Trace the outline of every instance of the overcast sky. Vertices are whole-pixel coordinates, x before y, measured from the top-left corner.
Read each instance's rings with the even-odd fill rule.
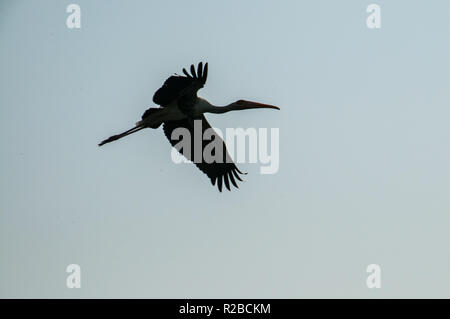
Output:
[[[66,28],[66,8],[72,1],[2,1],[0,5],[0,146],[2,151],[0,189],[0,297],[78,298],[85,297],[207,298],[230,297],[302,298],[307,297],[450,297],[450,231],[450,175],[449,2],[408,0],[236,1],[73,1],[81,6],[81,29]],[[280,164],[277,174],[260,175],[260,164],[239,164],[240,169],[249,173],[237,191],[219,193],[193,164],[173,164],[170,147],[161,130],[145,130],[99,149],[97,142],[131,127],[151,104],[153,94],[168,76],[198,61],[209,61],[209,79],[199,95],[220,106],[242,98],[278,105],[282,111],[260,110],[206,116],[216,128],[279,128]],[[382,288],[368,290],[366,266],[377,263],[382,269]],[[81,266],[81,289],[66,288],[66,266],[75,263]],[[381,6],[381,29],[368,29],[366,7],[373,2]]]

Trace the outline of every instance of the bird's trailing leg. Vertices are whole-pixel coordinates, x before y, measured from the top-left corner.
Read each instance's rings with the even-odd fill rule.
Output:
[[[98,146],[102,146],[103,145],[114,141],[131,134],[136,132],[146,127],[144,126],[137,126],[120,134],[112,136],[98,144]]]

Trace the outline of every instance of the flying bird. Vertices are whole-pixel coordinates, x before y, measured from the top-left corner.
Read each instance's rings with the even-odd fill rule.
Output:
[[[161,107],[157,108],[150,108],[144,112],[140,121],[132,128],[120,134],[112,136],[101,142],[99,146],[106,144],[146,128],[151,128],[155,129],[162,125],[164,133],[173,148],[179,140],[172,138],[172,132],[178,128],[184,128],[190,132],[191,146],[191,152],[178,150],[187,160],[192,161],[194,153],[195,120],[201,120],[201,137],[206,129],[212,129],[204,115],[206,113],[222,114],[231,111],[266,108],[280,110],[276,106],[243,100],[239,100],[224,106],[215,106],[197,95],[198,90],[204,87],[208,73],[208,63],[199,62],[197,69],[192,64],[189,72],[183,68],[184,75],[175,74],[167,79],[161,88],[156,91],[153,97],[153,102]],[[216,185],[221,193],[223,185],[230,191],[230,183],[238,188],[236,180],[242,181],[239,174],[243,174],[237,167],[230,157],[226,149],[225,143],[217,133],[213,131],[214,140],[223,144],[222,161],[205,162],[202,155],[201,161],[194,161],[195,165],[210,178],[212,185]],[[202,137],[201,147],[202,153],[207,143]]]

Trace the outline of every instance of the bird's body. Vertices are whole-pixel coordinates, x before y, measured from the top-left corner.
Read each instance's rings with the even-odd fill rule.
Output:
[[[209,102],[202,98],[198,97],[197,101],[193,105],[189,113],[186,112],[178,106],[178,102],[176,99],[167,105],[160,108],[155,108],[152,116],[146,116],[140,121],[135,124],[150,127],[170,121],[174,121],[181,120],[187,118],[193,118],[191,119],[199,118],[210,109],[212,105]]]
[[[135,127],[118,135],[113,136],[101,142],[99,146],[116,140],[145,128],[157,128],[162,124],[165,135],[173,147],[179,141],[173,138],[172,133],[178,128],[184,128],[189,132],[192,140],[190,153],[185,150],[179,152],[189,160],[193,160],[195,149],[194,137],[198,132],[202,137],[205,130],[212,128],[204,116],[205,113],[214,113],[219,114],[231,111],[258,108],[267,108],[280,109],[275,106],[242,100],[237,101],[221,107],[213,105],[206,100],[197,96],[197,92],[206,82],[208,70],[208,64],[199,63],[197,70],[191,65],[190,73],[183,69],[185,76],[175,75],[168,78],[160,89],[155,92],[153,99],[154,103],[161,106],[157,108],[151,108],[144,112],[140,121],[136,123]],[[214,141],[218,140],[223,143],[223,153],[219,157],[223,160],[210,163],[202,159],[194,162],[199,169],[208,175],[213,185],[217,184],[221,192],[223,184],[230,190],[230,183],[237,187],[236,179],[241,180],[239,176],[240,171],[232,161],[220,136],[214,132]],[[198,128],[194,124],[194,120],[200,120],[202,132],[194,131]],[[200,151],[203,151],[207,143],[203,140]]]

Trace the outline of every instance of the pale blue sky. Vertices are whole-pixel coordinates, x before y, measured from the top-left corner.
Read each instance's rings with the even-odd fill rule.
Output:
[[[0,191],[0,297],[160,297],[195,298],[236,297],[449,297],[450,275],[450,204],[449,91],[450,53],[449,1],[380,0],[254,1],[2,1],[0,5],[0,141],[2,149]],[[209,62],[209,79],[200,95],[220,105],[242,98],[279,105],[281,112],[251,111],[207,117],[215,127],[274,127],[280,129],[280,169],[276,175],[259,175],[259,164],[242,164],[238,166],[249,173],[238,191],[219,193],[193,165],[176,165],[170,161],[170,147],[161,130],[145,130],[99,150],[97,143],[105,137],[129,128],[152,103],[151,97],[166,77],[199,60]],[[370,290],[365,286],[366,266],[375,262],[382,267],[382,289]],[[382,27],[378,31],[366,28],[366,6],[372,2],[381,5]],[[82,289],[67,289],[65,267],[74,262],[82,268]],[[81,30],[69,30],[65,25],[67,4],[78,3],[81,7]]]

